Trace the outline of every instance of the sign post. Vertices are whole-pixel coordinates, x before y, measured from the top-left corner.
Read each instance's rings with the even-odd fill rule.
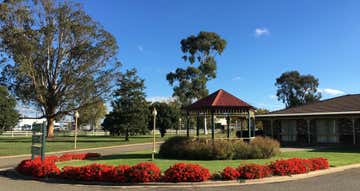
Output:
[[[44,123],[40,124],[42,123],[37,124],[35,123],[33,124],[32,133],[32,137],[31,154],[33,160],[36,156],[41,156],[41,158],[42,162],[45,158],[45,152],[46,134],[47,130],[46,127],[46,123],[44,122]]]

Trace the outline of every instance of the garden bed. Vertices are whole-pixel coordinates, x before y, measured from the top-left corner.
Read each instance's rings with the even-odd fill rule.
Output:
[[[197,164],[183,163],[178,163],[171,166],[163,172],[157,167],[155,163],[147,162],[143,162],[132,166],[126,165],[120,165],[116,166],[112,165],[98,164],[95,163],[83,166],[65,166],[60,170],[55,163],[59,161],[75,160],[80,160],[97,157],[101,155],[94,153],[88,154],[69,154],[58,157],[54,156],[47,157],[43,162],[38,158],[31,160],[22,161],[16,169],[20,173],[29,176],[40,178],[49,178],[63,179],[67,180],[108,182],[117,183],[132,183],[155,182],[200,182],[210,180],[231,180],[256,179],[273,176],[283,176],[295,174],[301,174],[313,171],[330,168],[327,159],[323,158],[302,159],[296,158],[275,161],[265,165],[251,164],[240,165],[236,168],[231,167],[227,167],[220,172],[211,174],[209,169]]]

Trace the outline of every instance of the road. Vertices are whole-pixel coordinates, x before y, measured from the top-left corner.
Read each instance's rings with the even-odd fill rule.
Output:
[[[182,191],[194,190],[205,191],[235,190],[248,191],[319,191],[360,191],[360,169],[351,169],[345,171],[301,180],[278,183],[251,185],[244,185],[225,187],[213,187],[199,188],[195,187],[187,188],[174,188],[170,189],[165,187],[157,188],[140,188],[138,187],[134,188],[128,187],[124,188],[117,186],[84,185],[64,183],[50,183],[33,180],[26,180],[20,179],[11,173],[7,173],[7,175],[1,174],[0,177],[0,191],[50,191],[60,191],[64,190],[71,191],[101,191],[128,190],[140,191],[149,190],[165,191],[169,190]]]
[[[142,144],[124,145],[114,146],[116,147],[98,148],[88,149],[84,150],[74,151],[68,151],[52,153],[51,155],[57,154],[55,155],[57,155],[65,153],[75,153],[94,152],[99,153],[103,155],[119,154],[121,153],[134,151],[138,151],[152,149],[152,143],[144,143]],[[31,158],[29,157],[31,156],[21,156],[17,157],[0,157],[0,169],[9,168],[11,168],[17,166],[22,160]]]

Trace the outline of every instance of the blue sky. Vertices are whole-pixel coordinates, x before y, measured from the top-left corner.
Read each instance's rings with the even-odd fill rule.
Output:
[[[343,94],[360,93],[360,1],[300,0],[296,1],[282,0],[221,1],[199,0],[108,0],[104,1],[96,0],[82,0],[83,8],[107,30],[115,36],[120,47],[118,56],[124,65],[123,69],[137,67],[140,76],[146,80],[146,92],[149,99],[159,99],[172,96],[172,90],[165,78],[166,74],[174,70],[178,67],[186,67],[188,64],[181,60],[180,40],[192,34],[196,34],[200,31],[211,31],[217,33],[227,40],[228,45],[221,56],[217,58],[218,70],[216,79],[209,82],[208,87],[211,93],[221,88],[226,90],[253,105],[257,107],[267,108],[272,110],[282,108],[283,104],[278,101],[275,96],[276,89],[274,85],[275,79],[283,72],[291,70],[298,70],[302,73],[315,75],[320,81],[320,88],[323,93],[323,99]]]
[[[192,34],[196,34],[200,31],[211,31],[219,34],[229,43],[222,55],[217,58],[218,67],[217,78],[208,83],[208,89],[212,92],[222,88],[257,107],[264,107],[272,110],[284,107],[274,96],[276,91],[274,84],[276,78],[283,72],[291,70],[298,70],[302,73],[315,75],[320,81],[320,88],[325,98],[351,93],[360,93],[360,22],[360,1],[320,1],[307,0],[291,1],[286,0],[265,1],[244,1],[201,1],[179,0],[175,1],[163,0],[119,0],[93,1],[80,1],[88,13],[116,37],[120,48],[118,56],[124,65],[124,69],[133,67],[137,68],[141,77],[145,78],[147,97],[154,99],[172,96],[172,90],[165,78],[166,74],[174,70],[178,67],[185,67],[189,65],[181,60],[180,40]]]

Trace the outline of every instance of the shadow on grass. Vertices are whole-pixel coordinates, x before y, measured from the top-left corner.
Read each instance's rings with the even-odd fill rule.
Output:
[[[151,153],[135,153],[131,154],[133,153],[130,153],[126,154],[121,154],[105,155],[103,156],[99,159],[88,159],[91,160],[109,160],[126,159],[151,159]]]
[[[360,153],[360,147],[358,146],[349,145],[347,146],[340,146],[324,147],[320,147],[316,149],[309,151],[310,152],[326,152],[343,153]]]

